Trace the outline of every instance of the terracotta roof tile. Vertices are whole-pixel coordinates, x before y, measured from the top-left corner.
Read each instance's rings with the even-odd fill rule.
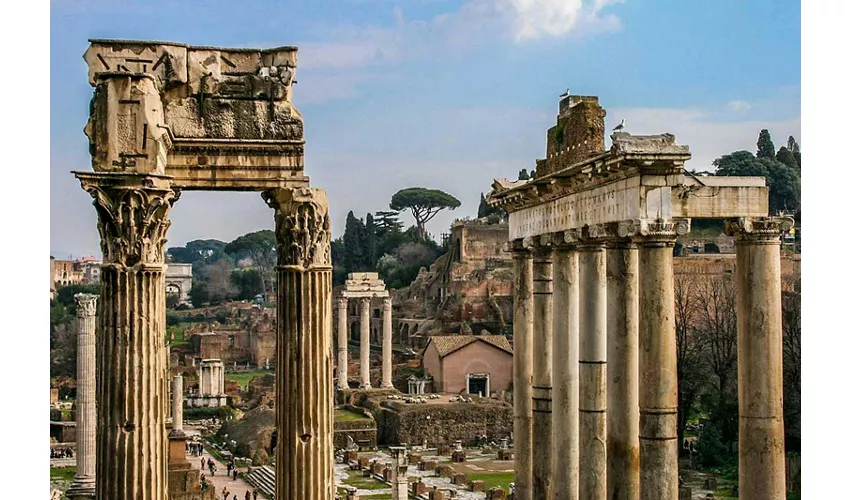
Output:
[[[431,336],[429,342],[434,344],[436,350],[439,357],[442,358],[476,341],[482,341],[507,352],[513,355],[513,351],[509,341],[504,335],[449,335],[445,336]]]

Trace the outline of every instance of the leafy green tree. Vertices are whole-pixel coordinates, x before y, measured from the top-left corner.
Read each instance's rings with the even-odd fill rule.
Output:
[[[399,220],[399,213],[395,211],[377,211],[375,214],[375,219],[376,235],[379,239],[390,233],[399,233],[403,231],[403,225]]]
[[[414,187],[400,190],[391,199],[390,208],[397,211],[410,210],[416,222],[419,240],[426,240],[425,224],[440,212],[445,209],[453,210],[462,204],[453,196],[440,190]]]
[[[528,172],[527,169],[521,169],[518,175],[518,180],[529,180],[532,178],[531,177]]]
[[[787,147],[791,152],[794,157],[796,163],[799,169],[801,166],[801,153],[799,145],[793,136],[789,136],[787,143]]]
[[[261,271],[263,278],[263,294],[266,295],[267,288],[266,283],[267,281],[271,282],[271,270],[275,264],[276,254],[276,238],[273,230],[262,230],[257,232],[248,233],[235,239],[224,247],[224,251],[232,256],[236,259],[240,256],[246,255],[250,257],[254,264]]]
[[[725,176],[758,176],[765,177],[769,192],[769,210],[773,213],[779,210],[797,211],[800,207],[800,195],[801,191],[800,176],[798,171],[782,163],[770,158],[757,158],[748,151],[738,151],[714,160],[713,164],[716,168],[716,175]]]
[[[194,264],[211,264],[219,260],[225,256],[225,249],[226,243],[222,241],[214,239],[201,239],[187,242],[186,247],[172,247],[167,250],[168,255],[172,262]]]
[[[263,280],[262,274],[257,269],[238,269],[232,271],[230,278],[232,283],[238,290],[237,299],[253,299],[256,295],[264,293]]]
[[[196,308],[204,306],[206,304],[210,303],[210,296],[207,283],[203,281],[193,281],[192,287],[189,293],[189,297],[192,304]]]
[[[757,150],[756,157],[761,158],[767,158],[771,159],[775,158],[775,147],[772,141],[768,129],[761,129],[757,143]]]
[[[364,249],[365,257],[364,262],[367,266],[369,270],[373,270],[376,261],[377,239],[375,222],[371,213],[367,213],[366,222],[364,230],[365,234],[364,241]]]
[[[354,272],[363,270],[366,258],[365,237],[366,230],[363,222],[354,215],[353,211],[349,211],[346,220],[345,232],[343,236],[344,248],[344,266],[348,272]]]
[[[776,160],[796,170],[799,170],[799,166],[794,155],[787,147],[783,146],[779,150],[776,155]]]

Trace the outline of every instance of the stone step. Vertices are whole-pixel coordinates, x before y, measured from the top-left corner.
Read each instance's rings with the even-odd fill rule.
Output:
[[[275,476],[274,469],[269,466],[265,465],[258,467],[252,468],[245,478],[247,482],[256,488],[267,497],[273,500],[275,491]]]

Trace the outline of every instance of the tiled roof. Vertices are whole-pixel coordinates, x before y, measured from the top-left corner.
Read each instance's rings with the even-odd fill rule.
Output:
[[[434,344],[439,357],[442,358],[476,341],[482,341],[513,355],[512,347],[507,339],[504,335],[448,335],[446,336],[431,336],[429,342]]]

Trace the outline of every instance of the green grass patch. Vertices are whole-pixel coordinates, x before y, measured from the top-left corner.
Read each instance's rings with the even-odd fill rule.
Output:
[[[386,484],[370,477],[358,476],[352,476],[342,481],[345,484],[357,487],[358,489],[371,490],[389,488]]]
[[[249,385],[249,382],[254,378],[269,375],[274,375],[274,370],[254,370],[256,371],[236,372],[226,372],[226,380],[236,382],[240,387]]]
[[[358,497],[363,498],[367,498],[371,500],[391,500],[392,498],[392,494],[390,493],[379,493],[381,494],[369,495],[361,495]]]
[[[500,487],[507,491],[510,483],[515,481],[515,472],[507,472],[503,473],[484,473],[468,474],[468,481],[479,480],[484,481],[486,488]]]
[[[335,421],[346,421],[365,420],[369,419],[364,415],[343,409],[336,409],[334,413],[334,417]]]
[[[76,471],[76,466],[69,466],[65,467],[50,467],[50,481],[73,481]]]

